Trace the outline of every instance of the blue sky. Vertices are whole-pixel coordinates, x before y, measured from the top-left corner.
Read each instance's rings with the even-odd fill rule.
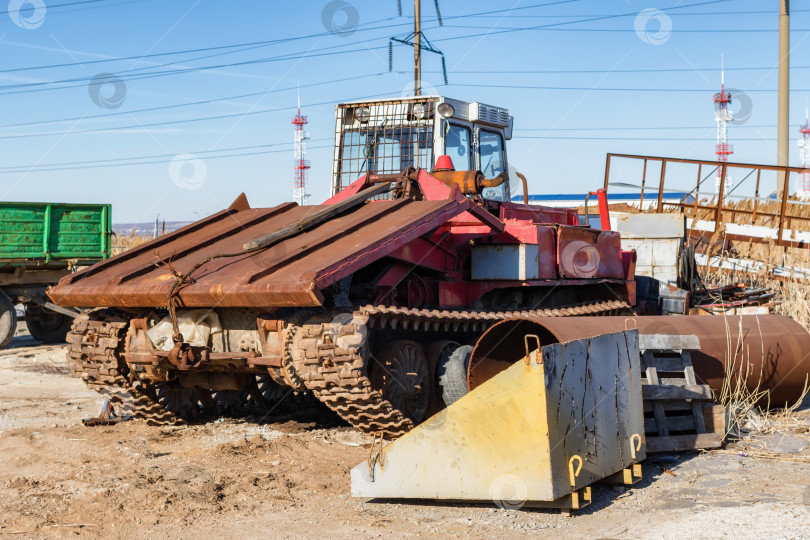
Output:
[[[398,97],[412,88],[411,51],[402,45],[394,49],[393,72],[388,72],[388,40],[412,31],[412,3],[402,0],[403,16],[398,16],[396,1],[366,2],[355,0],[293,2],[185,0],[12,0],[0,19],[2,119],[0,123],[0,200],[112,202],[115,222],[192,219],[223,209],[243,190],[253,206],[271,206],[292,198],[292,127],[297,85],[309,120],[312,203],[327,199],[331,170],[334,103],[378,94]],[[778,2],[757,0],[667,1],[528,0],[504,3],[439,0],[445,26],[438,27],[433,2],[423,1],[423,29],[433,44],[446,55],[449,85],[443,85],[440,57],[424,53],[424,85],[450,97],[507,107],[515,117],[515,136],[509,144],[510,164],[527,175],[532,193],[582,192],[601,186],[606,152],[613,152],[713,159],[715,132],[711,95],[719,89],[721,53],[725,56],[726,86],[747,94],[751,104],[747,121],[729,128],[734,161],[775,163]],[[791,163],[798,165],[796,139],[810,89],[810,7],[794,1],[791,22]]]

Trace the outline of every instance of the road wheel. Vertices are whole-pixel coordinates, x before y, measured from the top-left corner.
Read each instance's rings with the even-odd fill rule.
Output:
[[[470,345],[464,345],[456,349],[437,366],[437,372],[443,400],[446,405],[450,405],[468,393],[467,378],[467,374],[470,358],[474,347]]]
[[[186,421],[195,421],[200,419],[203,415],[203,403],[201,403],[204,397],[210,398],[210,392],[207,396],[203,396],[203,390],[196,388],[185,388],[174,382],[160,382],[155,385],[157,401],[166,409],[178,417]]]
[[[4,348],[11,340],[14,336],[16,330],[17,322],[16,310],[12,301],[3,291],[0,291],[0,349]]]
[[[35,306],[28,306],[26,312],[26,322],[29,332],[33,338],[44,343],[60,343],[65,341],[67,333],[70,329],[74,318],[52,311],[43,307]]]
[[[459,343],[449,340],[441,340],[430,343],[426,348],[425,353],[429,364],[431,380],[431,396],[429,410],[429,415],[434,414],[445,407],[442,395],[442,389],[439,383],[438,367],[444,364],[452,353],[460,347]]]
[[[379,350],[377,355],[371,359],[370,374],[372,385],[383,393],[384,398],[391,402],[391,405],[416,424],[420,423],[425,417],[429,403],[431,378],[426,357],[421,348],[417,343],[407,340],[398,340],[387,344]]]

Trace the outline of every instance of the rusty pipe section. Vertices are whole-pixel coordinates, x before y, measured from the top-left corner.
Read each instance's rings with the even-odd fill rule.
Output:
[[[480,194],[485,188],[496,187],[506,182],[508,176],[505,171],[491,179],[486,179],[481,171],[471,170],[462,171],[446,170],[438,170],[429,173],[434,177],[449,187],[456,185],[460,188],[461,192],[467,195]]]
[[[729,366],[733,367],[734,379],[738,373],[748,373],[742,376],[748,389],[770,390],[770,406],[778,407],[794,403],[800,396],[810,369],[810,332],[791,319],[776,315],[707,315],[703,316],[669,316],[549,317],[509,319],[493,325],[479,339],[473,351],[468,372],[468,388],[472,390],[513,363],[523,358],[526,353],[526,336],[538,336],[540,346],[586,338],[627,329],[637,328],[640,334],[695,335],[700,339],[701,350],[691,354],[696,376],[701,383],[709,384],[714,392],[719,396]],[[532,338],[528,340],[529,348],[535,348],[536,341]]]
[[[523,201],[524,205],[529,203],[528,190],[527,180],[525,176],[522,174],[518,172],[516,172],[516,174],[520,179],[522,181],[523,189]]]

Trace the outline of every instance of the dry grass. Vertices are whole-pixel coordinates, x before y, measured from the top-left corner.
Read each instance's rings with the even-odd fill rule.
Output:
[[[721,222],[762,226],[775,228],[779,227],[779,216],[781,212],[781,203],[777,201],[756,201],[752,199],[726,199],[723,203],[723,209]],[[786,204],[784,229],[810,231],[810,204],[795,197],[791,197]],[[694,209],[694,207],[685,207],[684,212],[687,217],[703,220],[714,220],[714,209]],[[701,199],[698,204],[704,206],[716,207],[717,201],[716,197],[709,199]],[[672,209],[667,211],[675,211],[674,206]],[[756,215],[752,214],[756,210]]]
[[[114,235],[112,238],[112,244],[111,248],[113,257],[132,248],[141,245],[153,239],[148,236],[134,234],[136,233],[134,228],[129,235]]]
[[[723,383],[717,402],[727,409],[727,422],[725,438],[731,437],[742,441],[746,434],[766,435],[780,433],[807,433],[810,429],[806,420],[802,418],[806,413],[799,413],[799,408],[810,392],[810,374],[806,379],[802,393],[794,404],[780,409],[771,409],[768,389],[762,389],[763,374],[762,369],[756,374],[750,359],[750,344],[744,343],[743,338],[744,334],[742,321],[739,317],[736,341],[732,336],[732,330],[726,318],[726,336],[727,342],[726,371]],[[764,346],[760,338],[759,343],[763,349],[758,353],[764,357]],[[756,385],[752,387],[751,380],[756,380]]]

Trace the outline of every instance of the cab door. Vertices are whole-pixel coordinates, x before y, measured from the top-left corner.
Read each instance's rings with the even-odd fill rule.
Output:
[[[474,151],[476,168],[482,172],[485,178],[493,178],[508,170],[503,134],[499,130],[476,126],[474,134]],[[508,201],[508,182],[496,187],[484,189],[482,196],[486,199]]]
[[[473,134],[471,125],[455,121],[447,121],[444,130],[444,144],[443,153],[451,158],[455,170],[471,170],[474,165],[474,156],[472,140]]]

